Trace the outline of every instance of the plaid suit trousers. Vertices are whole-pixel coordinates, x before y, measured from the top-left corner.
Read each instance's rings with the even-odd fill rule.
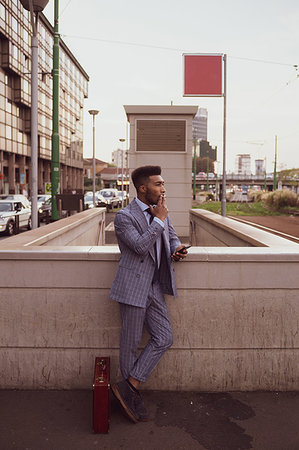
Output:
[[[142,308],[122,303],[119,303],[121,315],[122,327],[120,342],[120,368],[123,378],[126,379],[130,376],[144,383],[148,377],[158,363],[164,353],[173,344],[173,336],[167,306],[158,281],[154,282],[150,290],[146,307]],[[144,324],[151,337],[139,356],[138,351],[142,335],[142,331]]]

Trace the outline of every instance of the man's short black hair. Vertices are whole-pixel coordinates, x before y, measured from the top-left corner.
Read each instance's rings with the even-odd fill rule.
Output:
[[[142,166],[135,169],[132,173],[131,177],[134,185],[138,193],[138,190],[141,185],[147,184],[148,180],[149,177],[155,175],[161,175],[161,168],[162,167],[158,166],[146,165],[148,166]]]

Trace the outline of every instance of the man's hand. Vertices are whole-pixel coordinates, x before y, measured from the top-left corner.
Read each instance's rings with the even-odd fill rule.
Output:
[[[175,252],[171,255],[172,260],[174,261],[178,261],[183,259],[186,258],[186,257],[188,253],[187,249],[185,249],[181,252],[179,252],[179,250],[184,248],[185,247],[184,245],[180,245],[180,246],[176,248]]]
[[[150,209],[153,216],[158,218],[163,221],[168,215],[168,209],[166,203],[166,199],[165,197],[161,195],[159,198],[159,199],[155,208],[154,209],[152,205],[150,205]]]

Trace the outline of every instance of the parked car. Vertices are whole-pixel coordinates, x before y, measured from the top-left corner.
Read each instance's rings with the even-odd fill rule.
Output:
[[[27,205],[21,201],[9,200],[4,200],[0,199],[0,232],[4,232],[10,236],[16,233],[20,227],[26,227],[28,230],[31,229],[31,207]]]
[[[94,207],[93,200],[93,193],[89,193],[84,195],[84,208],[87,209],[92,208]],[[107,202],[106,200],[100,193],[96,192],[95,195],[96,208],[97,207],[105,207],[107,206]]]
[[[120,199],[121,204],[122,203],[122,199],[123,199],[123,203],[125,207],[127,205],[129,196],[128,195],[126,191],[125,190],[123,191],[118,191],[118,195]]]
[[[51,195],[49,194],[41,194],[37,196],[37,208],[39,209],[47,200],[51,199]]]
[[[116,189],[110,188],[106,188],[108,189],[104,189],[100,190],[100,194],[104,197],[107,203],[107,208],[110,209],[119,207],[121,204],[121,200],[118,194],[119,194],[118,190]]]
[[[39,205],[39,200],[38,203],[38,213],[39,219],[42,223],[44,221],[48,223],[49,223],[52,213],[52,201],[51,196],[47,196],[48,198]]]
[[[1,194],[0,196],[0,200],[17,201],[22,202],[25,206],[29,208],[31,207],[31,203],[30,202],[26,196],[22,194]]]

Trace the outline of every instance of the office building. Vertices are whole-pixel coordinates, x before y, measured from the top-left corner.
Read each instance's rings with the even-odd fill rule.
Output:
[[[251,155],[249,154],[238,154],[236,157],[236,173],[242,175],[251,175]]]
[[[207,141],[207,125],[208,113],[207,109],[203,108],[199,108],[192,122],[192,133],[193,139],[195,139],[198,141],[204,140]]]
[[[31,24],[29,11],[25,10],[19,0],[0,0],[0,193],[30,193],[31,127],[30,121],[31,111]],[[83,116],[84,98],[87,98],[89,77],[64,42],[60,39],[60,103],[59,110],[60,118],[59,123],[60,145],[60,192],[83,191]],[[52,123],[52,82],[53,28],[44,15],[40,13],[38,24],[39,51],[38,58],[38,192],[43,193],[51,178],[51,145]]]
[[[127,153],[126,151],[121,149],[118,149],[112,152],[112,162],[117,168],[121,169],[123,165],[125,167],[126,167],[127,161]]]

